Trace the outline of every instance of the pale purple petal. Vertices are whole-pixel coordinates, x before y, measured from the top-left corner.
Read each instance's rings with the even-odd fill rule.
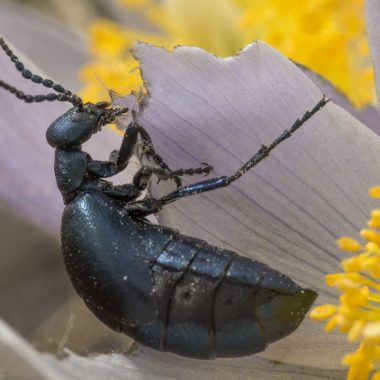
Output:
[[[43,356],[34,349],[8,325],[4,321],[0,319],[0,352],[2,363],[0,371],[0,375],[5,378],[17,380],[29,379],[32,380],[60,380],[69,379],[64,375],[61,376],[57,370],[46,360],[44,360]]]
[[[341,379],[345,376],[342,370],[326,370],[299,367],[281,363],[274,363],[268,360],[256,357],[237,360],[229,360],[203,361],[186,359],[170,354],[165,354],[142,348],[137,352],[128,355],[118,354],[113,354],[83,357],[67,351],[67,356],[63,360],[59,360],[51,355],[39,353],[19,336],[8,326],[0,320],[0,355],[7,365],[2,367],[1,372],[9,378],[16,379],[25,379],[25,375],[29,376],[28,379],[71,380],[82,379],[101,380],[105,379],[126,380],[179,379],[183,380],[204,379],[210,380],[231,379],[269,380],[284,379],[296,380],[313,379]]]
[[[63,82],[66,86],[75,91],[80,88],[80,83],[78,77],[78,69],[88,61],[85,39],[77,32],[70,30],[56,22],[24,6],[8,2],[0,3],[0,23],[1,27],[0,32],[5,38],[9,39],[42,70],[57,81]],[[6,79],[3,73],[1,77]]]
[[[379,1],[375,0],[366,0],[366,8],[365,6],[368,40],[371,51],[372,60],[375,74],[376,86],[377,97],[379,98],[380,90],[380,33],[380,5]]]
[[[70,293],[68,292],[69,284],[60,255],[60,248],[56,237],[17,216],[2,200],[0,208],[0,316],[10,322],[15,329],[26,336],[30,335],[42,321],[46,319],[67,297]],[[26,310],[28,315],[26,319]]]
[[[339,262],[343,255],[335,246],[335,240],[342,235],[356,235],[365,224],[368,212],[375,204],[367,195],[368,187],[380,182],[380,140],[377,136],[337,105],[329,103],[289,140],[280,145],[271,156],[240,180],[228,188],[181,200],[165,209],[161,214],[161,222],[180,229],[183,233],[205,239],[211,243],[226,247],[264,262],[290,276],[300,284],[319,290],[318,303],[336,301],[336,296],[324,285],[324,274],[339,271]],[[222,59],[196,48],[179,47],[173,53],[141,43],[134,54],[140,62],[143,76],[150,95],[139,121],[152,135],[156,148],[173,169],[199,166],[202,161],[215,166],[214,175],[230,175],[263,144],[269,144],[296,120],[318,103],[323,95],[304,74],[287,59],[265,44],[260,42],[248,46],[238,56]],[[324,336],[322,326],[306,320],[296,333],[268,348],[264,355],[283,362],[324,367],[339,367],[345,344],[334,335]]]
[[[315,72],[302,65],[297,65],[314,83],[324,94],[336,104],[343,108],[361,122],[365,125],[373,130],[376,134],[380,135],[380,116],[378,110],[374,106],[368,105],[366,107],[358,109],[354,106],[346,96],[346,95],[341,92],[330,82]]]

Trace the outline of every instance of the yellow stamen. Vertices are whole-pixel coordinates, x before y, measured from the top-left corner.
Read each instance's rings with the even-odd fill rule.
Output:
[[[348,251],[357,251],[361,249],[362,248],[360,244],[354,239],[350,237],[343,237],[339,239],[338,238],[337,243],[338,247],[343,250]]]
[[[370,242],[365,245],[365,250],[369,252],[375,252],[379,253],[380,252],[379,249],[379,245],[372,242]]]
[[[348,335],[348,339],[351,343],[357,340],[358,340],[361,335],[364,325],[365,327],[365,322],[361,320],[357,320],[359,321],[355,321],[349,331]]]
[[[340,298],[340,300],[345,306],[349,306],[351,308],[363,307],[367,305],[368,301],[369,294],[369,290],[368,287],[363,287],[357,291],[343,294]]]
[[[380,186],[374,186],[369,189],[369,195],[373,198],[380,198]]]
[[[334,305],[326,304],[327,305],[323,305],[316,307],[311,311],[310,316],[313,320],[317,320],[319,321],[324,320],[331,317],[336,313],[337,309],[338,308]]]
[[[346,0],[343,8],[341,0],[317,0],[299,3],[296,7],[289,7],[289,2],[278,0],[191,0],[118,0],[144,22],[138,24],[140,29],[130,29],[127,33],[125,27],[102,20],[104,24],[90,27],[91,52],[93,53],[92,65],[96,66],[101,58],[108,54],[121,59],[132,45],[134,40],[138,39],[170,48],[180,44],[200,47],[222,56],[234,54],[247,44],[258,39],[264,40],[282,52],[288,57],[309,67],[331,81],[351,99],[356,106],[363,106],[375,101],[374,80],[365,31],[364,9],[364,0]],[[86,93],[92,102],[101,95],[96,81],[107,82],[100,75],[86,83]],[[109,61],[108,69],[109,75],[118,77],[119,82],[125,82],[125,77],[114,70],[113,61]],[[146,25],[145,29],[155,32],[148,35],[141,30]]]
[[[364,338],[371,339],[380,339],[380,322],[372,322],[374,323],[369,323],[363,328],[363,332],[362,333]]]
[[[341,274],[340,273],[336,274],[330,274],[325,276],[326,284],[331,287],[335,287],[341,290],[342,291],[353,291],[357,289],[359,285],[358,286],[357,281],[356,281],[345,274]]]
[[[376,217],[377,218],[372,217],[368,222],[368,224],[367,222],[368,227],[373,228],[380,228],[380,218]]]
[[[380,233],[374,229],[363,229],[359,234],[369,242],[363,246],[354,239],[344,237],[338,240],[337,244],[343,250],[354,252],[353,256],[342,260],[341,266],[345,272],[326,275],[326,284],[337,289],[341,292],[340,305],[321,305],[311,311],[311,318],[315,320],[328,320],[324,330],[328,332],[336,328],[343,333],[347,334],[347,338],[350,343],[360,341],[360,345],[356,351],[345,356],[342,363],[349,368],[347,379],[354,380],[366,380],[371,376],[371,380],[380,380],[380,254]],[[376,209],[371,212],[371,218],[367,225],[373,228],[380,228],[380,209]],[[370,195],[380,199],[380,186],[370,189]]]
[[[335,316],[331,318],[327,323],[325,327],[325,331],[328,332],[330,332],[338,326],[338,324],[336,316]]]
[[[380,244],[380,233],[376,231],[368,229],[364,229],[360,231],[360,234],[363,238],[376,244]]]

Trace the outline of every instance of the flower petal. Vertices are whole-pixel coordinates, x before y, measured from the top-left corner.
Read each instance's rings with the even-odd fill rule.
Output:
[[[371,54],[374,68],[376,83],[376,88],[377,96],[379,99],[380,89],[380,41],[379,37],[380,33],[380,26],[379,22],[380,18],[380,3],[376,0],[366,0],[366,8],[365,6],[368,39],[369,45],[371,49]]]
[[[51,368],[51,366],[42,359],[42,355],[35,350],[2,320],[0,318],[0,351],[2,362],[1,375],[6,378],[19,379],[39,379],[43,380],[48,379],[63,380],[65,377],[58,376],[55,370]]]
[[[55,237],[17,216],[1,201],[0,212],[0,305],[1,317],[12,323],[13,327],[26,336],[30,335],[42,321],[60,305],[67,297],[69,293],[69,283],[60,256],[59,243]],[[28,315],[26,319],[26,310]]]
[[[8,326],[0,320],[0,355],[7,365],[1,369],[8,379],[25,378],[25,374],[29,374],[28,379],[53,379],[57,380],[76,379],[90,379],[95,380],[109,378],[116,380],[137,379],[141,380],[166,379],[206,379],[211,380],[232,379],[253,379],[268,380],[281,379],[300,380],[318,378],[340,379],[344,377],[342,370],[330,371],[306,367],[300,367],[279,363],[256,357],[233,360],[199,361],[182,358],[174,355],[161,353],[144,348],[130,355],[116,354],[101,355],[89,357],[83,357],[67,351],[67,356],[62,361],[49,354],[40,354],[20,337]]]
[[[8,38],[42,70],[57,81],[63,82],[67,87],[73,90],[79,89],[80,85],[77,75],[78,70],[87,60],[87,50],[83,36],[66,28],[58,23],[26,7],[8,2],[0,3],[0,18],[1,32],[5,38]],[[7,79],[3,73],[2,78]]]
[[[319,303],[331,303],[335,297],[324,285],[324,274],[337,271],[341,254],[334,244],[337,238],[344,235],[355,235],[366,220],[366,214],[374,203],[366,196],[368,187],[380,181],[379,138],[338,106],[329,103],[287,141],[283,143],[262,163],[228,188],[181,200],[165,208],[159,217],[163,223],[180,229],[183,233],[205,239],[213,244],[224,246],[264,262],[290,276],[301,285],[316,289],[320,292]],[[238,56],[222,59],[196,48],[179,47],[173,53],[141,43],[134,54],[140,62],[143,76],[150,95],[139,121],[151,134],[157,150],[173,169],[199,166],[202,161],[214,165],[214,175],[228,175],[234,172],[264,144],[268,145],[297,119],[313,108],[322,98],[322,94],[291,62],[263,42],[248,45]],[[321,336],[322,328],[306,320],[296,333],[269,348],[265,354],[276,360],[300,364],[312,363],[317,366],[339,366],[339,356],[344,344],[338,347],[335,334],[327,339]],[[325,341],[327,348],[315,355],[316,347],[322,347]]]
[[[367,106],[361,109],[356,108],[345,95],[341,92],[330,82],[315,72],[302,65],[297,65],[314,83],[324,94],[336,104],[343,108],[361,122],[365,125],[373,130],[376,134],[380,135],[380,116],[378,110],[373,106]]]

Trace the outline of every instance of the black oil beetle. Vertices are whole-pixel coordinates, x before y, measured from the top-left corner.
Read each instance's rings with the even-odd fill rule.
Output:
[[[105,102],[84,104],[80,98],[53,81],[42,78],[28,71],[1,38],[0,45],[24,77],[56,91],[46,95],[27,95],[1,80],[0,86],[26,102],[65,101],[72,103],[73,107],[51,124],[47,131],[47,141],[55,150],[55,173],[58,187],[64,199],[65,207],[62,219],[61,242],[64,261],[73,285],[90,310],[109,327],[132,337],[138,342],[155,349],[195,358],[236,357],[250,355],[264,350],[268,344],[284,337],[293,332],[301,322],[317,296],[314,291],[301,288],[289,278],[264,264],[225,249],[209,245],[206,241],[183,235],[174,229],[150,223],[145,216],[156,213],[166,205],[181,198],[228,186],[269,155],[270,151],[287,138],[329,101],[325,97],[270,145],[264,146],[238,170],[230,176],[220,176],[185,186],[181,186],[180,175],[207,174],[213,169],[206,165],[201,168],[172,171],[156,152],[146,130],[134,122],[127,127],[119,150],[112,153],[109,161],[95,161],[80,146],[106,124],[112,122],[128,109],[113,106]],[[145,153],[156,165],[141,167],[134,176],[132,183],[116,186],[105,180],[125,169],[138,143],[145,145]],[[158,199],[150,198],[138,200],[153,174],[161,180],[175,179],[177,186],[176,190]]]

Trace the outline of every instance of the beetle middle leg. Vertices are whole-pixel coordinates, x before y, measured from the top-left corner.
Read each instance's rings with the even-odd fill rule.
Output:
[[[172,170],[170,168],[159,154],[155,151],[152,140],[148,132],[141,126],[137,124],[136,125],[138,126],[139,130],[139,135],[144,145],[145,150],[145,154],[147,157],[151,157],[154,162],[155,163],[162,169],[168,170],[168,171]],[[177,187],[181,187],[182,183],[178,176],[173,176],[173,180],[175,181]]]
[[[207,176],[209,174],[213,171],[213,167],[209,165],[206,163],[202,163],[203,166],[202,167],[186,169],[179,169],[171,172],[171,176],[181,176],[188,175],[203,174]]]
[[[213,170],[212,166],[211,166],[206,163],[202,163],[202,167],[186,169],[180,169],[173,171],[170,168],[159,154],[155,151],[152,140],[148,132],[140,125],[136,124],[139,129],[139,136],[144,146],[146,156],[151,158],[160,168],[171,172],[170,178],[174,180],[178,188],[179,187],[183,186],[179,177],[185,175],[203,174],[207,175]]]
[[[204,166],[196,168],[184,169],[180,169],[175,171],[159,168],[148,166],[142,166],[134,176],[133,180],[133,184],[137,189],[141,191],[145,190],[148,184],[150,179],[153,174],[157,176],[159,181],[171,179],[186,175],[204,174],[207,175],[213,170],[213,167],[208,165],[209,164],[204,163]]]
[[[184,169],[180,169],[173,171],[170,168],[164,161],[159,154],[156,153],[151,139],[147,131],[137,123],[133,122],[128,125],[123,138],[120,149],[111,152],[110,161],[99,161],[93,160],[89,163],[88,168],[91,173],[101,178],[106,178],[115,175],[125,169],[137,143],[137,138],[140,137],[144,146],[145,151],[144,153],[147,157],[151,157],[155,163],[160,167],[157,170],[148,166],[143,166],[136,176],[135,184],[141,188],[143,181],[143,177],[147,177],[147,181],[152,174],[156,174],[160,180],[173,179],[178,187],[182,186],[180,178],[182,175],[208,174],[213,170],[212,166],[202,162],[204,166],[195,168]],[[146,184],[143,188],[145,190]]]

